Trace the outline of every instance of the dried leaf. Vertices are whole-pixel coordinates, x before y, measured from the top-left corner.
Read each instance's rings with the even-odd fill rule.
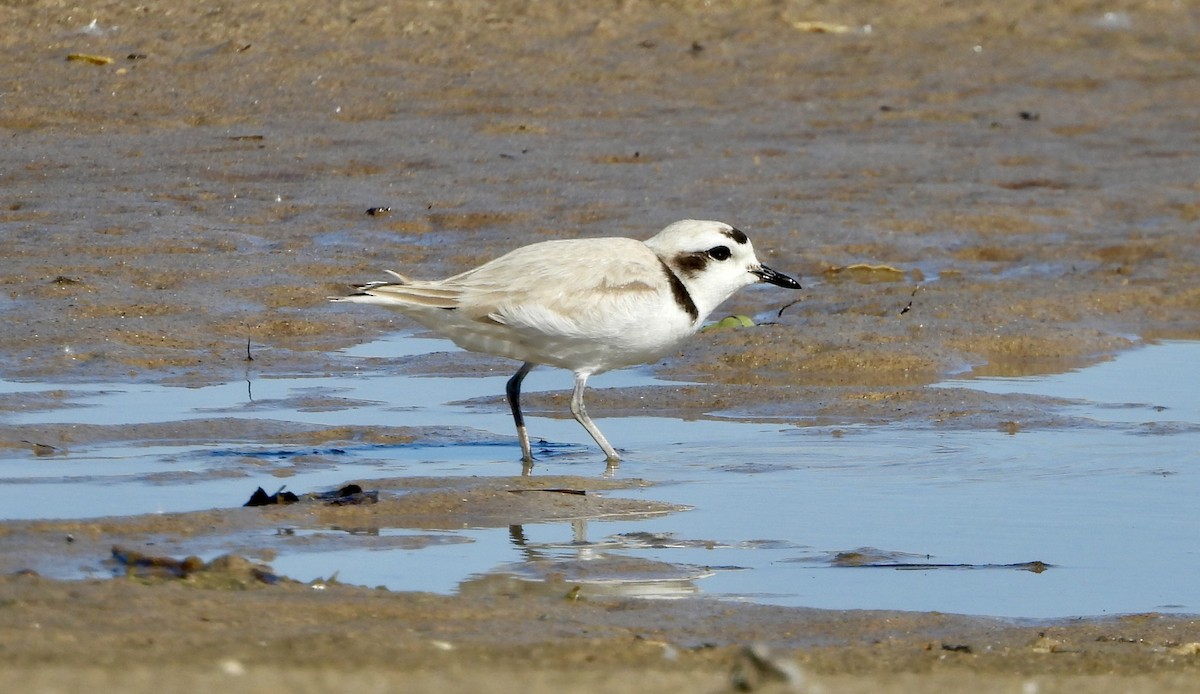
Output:
[[[842,267],[832,267],[825,270],[826,275],[832,277],[843,277],[861,283],[894,282],[904,281],[905,277],[904,271],[889,265],[875,265],[859,263]]]
[[[833,23],[820,21],[794,21],[792,24],[794,28],[803,31],[813,33],[844,34],[851,33],[856,29],[847,25]]]
[[[86,62],[95,65],[108,65],[113,63],[115,59],[105,56],[77,53],[73,53],[66,56],[66,60],[72,62]]]

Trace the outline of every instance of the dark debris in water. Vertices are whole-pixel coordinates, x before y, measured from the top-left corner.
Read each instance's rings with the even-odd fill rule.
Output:
[[[812,563],[824,564],[836,568],[880,568],[900,570],[927,570],[944,569],[977,570],[997,569],[1020,570],[1041,573],[1055,566],[1039,560],[1032,561],[1002,564],[996,563],[951,563],[931,562],[931,555],[891,551],[865,547],[855,550],[843,551],[821,557],[809,557],[783,560],[789,562]]]
[[[1035,573],[1041,573],[1054,566],[1041,561],[1035,561],[1004,564],[939,563],[923,562],[869,561],[861,561],[860,558],[845,555],[854,553],[841,553],[830,563],[834,566],[839,567],[868,568],[886,568],[900,570],[969,569],[1008,569],[1029,571]]]
[[[237,555],[222,555],[207,563],[195,555],[181,559],[172,557],[152,555],[119,546],[112,546],[111,554],[119,572],[128,577],[147,579],[185,579],[215,588],[229,588],[257,584],[274,585],[291,580],[274,573],[269,566],[257,564]]]
[[[529,489],[509,489],[509,493],[516,494],[534,492],[541,492],[556,493],[572,495],[587,495],[587,490],[563,488],[531,488]]]
[[[276,459],[287,459],[306,455],[319,456],[346,455],[348,451],[344,448],[334,448],[278,449],[252,450],[218,450],[210,451],[208,455],[216,457],[234,457]]]
[[[151,555],[114,545],[111,550],[113,560],[124,569],[127,575],[138,575],[142,576],[183,578],[204,568],[205,564],[199,557],[189,556],[181,560],[170,557]]]
[[[358,484],[349,484],[335,491],[315,494],[312,498],[337,506],[370,504],[377,503],[379,491],[375,490],[364,491]]]
[[[892,568],[910,570],[945,569],[1004,569],[1021,570],[1036,573],[1041,573],[1054,566],[1041,561],[1035,561],[1004,564],[971,564],[967,563],[955,564],[950,563],[944,564],[908,564],[902,563],[890,566],[880,564],[881,568]]]
[[[27,444],[31,449],[35,456],[41,457],[65,454],[66,450],[44,443],[26,440],[21,440],[21,443]]]
[[[374,504],[378,501],[379,492],[375,490],[365,491],[358,484],[348,484],[334,491],[311,493],[300,496],[286,490],[285,486],[275,493],[268,495],[262,487],[258,487],[247,502],[242,506],[249,507],[276,505],[287,505],[304,501],[316,501],[338,506]]]
[[[273,494],[268,495],[262,487],[258,487],[248,500],[243,506],[248,507],[254,507],[272,505],[285,505],[295,503],[299,501],[299,497],[295,494],[287,491],[283,488]]]

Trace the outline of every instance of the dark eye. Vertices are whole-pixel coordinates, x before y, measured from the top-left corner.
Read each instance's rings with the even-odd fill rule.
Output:
[[[707,253],[710,257],[718,261],[723,261],[731,257],[731,250],[726,246],[717,246],[708,250]]]

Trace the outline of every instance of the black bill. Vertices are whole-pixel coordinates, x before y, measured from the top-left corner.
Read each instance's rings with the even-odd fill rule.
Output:
[[[757,270],[750,271],[759,277],[761,281],[785,288],[794,289],[802,289],[801,285],[795,279],[764,266],[760,266]]]

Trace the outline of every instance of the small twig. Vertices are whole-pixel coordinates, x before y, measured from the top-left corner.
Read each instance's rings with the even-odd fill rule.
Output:
[[[246,361],[255,361],[251,353],[251,338],[248,336],[246,346]]]
[[[777,318],[782,317],[783,312],[789,308],[793,306],[802,302],[803,298],[791,302],[785,305],[777,311]]]
[[[921,288],[921,285],[917,285],[910,296],[910,300],[907,304],[899,313],[899,315],[903,315],[907,313],[912,309],[913,305],[913,300],[918,292]]]

